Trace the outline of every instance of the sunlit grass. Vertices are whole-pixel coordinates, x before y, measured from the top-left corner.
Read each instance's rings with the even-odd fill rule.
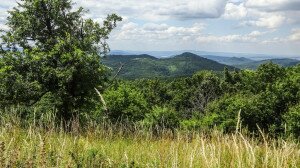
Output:
[[[138,128],[128,130],[127,126],[118,126],[110,124],[92,125],[88,126],[84,129],[78,128],[76,122],[72,124],[73,126],[70,132],[63,131],[63,129],[55,127],[50,124],[42,127],[38,124],[34,125],[32,124],[25,127],[20,127],[20,120],[4,119],[2,117],[0,131],[0,167],[184,167],[255,167],[300,167],[300,148],[298,143],[292,139],[287,140],[244,136],[244,135],[238,132],[233,134],[223,134],[217,131],[213,131],[210,133],[202,133],[197,131],[189,132],[177,131],[173,132],[165,130],[159,135],[153,134],[151,131]]]

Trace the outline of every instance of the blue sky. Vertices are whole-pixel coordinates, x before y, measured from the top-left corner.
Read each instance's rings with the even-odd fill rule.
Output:
[[[85,17],[90,17],[97,21],[101,22],[105,15],[111,13],[116,13],[122,16],[123,20],[113,32],[108,41],[112,50],[164,51],[167,50],[202,50],[220,52],[262,53],[265,54],[288,55],[300,55],[300,0],[150,0],[74,0],[77,7],[82,6],[90,11]],[[5,11],[15,5],[15,0],[7,0],[0,3],[0,28],[7,29],[5,25],[5,19],[7,15]]]

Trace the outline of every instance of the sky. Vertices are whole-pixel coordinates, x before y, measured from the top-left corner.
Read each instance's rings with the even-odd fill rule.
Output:
[[[108,42],[112,50],[154,51],[196,50],[201,51],[224,52],[249,53],[254,53],[280,55],[293,55],[300,56],[300,0],[74,0],[76,8],[81,6],[89,10],[85,17],[93,19],[101,23],[107,14],[115,13],[123,17],[123,21],[119,23],[117,28],[113,31]],[[5,22],[7,15],[6,11],[16,5],[16,0],[1,0],[0,5],[0,29],[7,29]]]

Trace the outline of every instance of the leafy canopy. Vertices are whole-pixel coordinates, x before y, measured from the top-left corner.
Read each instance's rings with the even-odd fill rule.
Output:
[[[83,108],[93,107],[94,88],[102,85],[106,78],[106,69],[100,62],[100,56],[105,55],[109,48],[106,42],[110,33],[116,26],[117,21],[121,21],[123,19],[115,14],[108,15],[102,25],[90,19],[86,19],[83,17],[86,12],[83,8],[73,9],[71,0],[23,0],[18,2],[18,5],[10,11],[7,20],[8,31],[2,31],[1,39],[2,43],[0,49],[1,53],[0,60],[0,96],[4,98],[0,102],[0,106],[8,106],[16,103],[27,106],[32,106],[37,102],[42,100],[45,95],[52,97],[60,102],[55,105],[58,110],[61,117],[65,119],[70,119],[74,112],[79,111]]]

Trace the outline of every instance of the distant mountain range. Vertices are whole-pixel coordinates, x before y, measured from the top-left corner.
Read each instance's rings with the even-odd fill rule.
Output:
[[[118,53],[121,55],[110,55],[102,59],[102,62],[109,67],[111,67],[114,73],[116,73],[121,65],[123,65],[123,67],[119,74],[119,77],[129,79],[143,78],[166,77],[170,77],[189,76],[193,74],[198,71],[202,70],[223,71],[226,66],[229,70],[240,69],[256,69],[260,65],[264,63],[271,62],[278,64],[285,67],[293,66],[299,64],[300,62],[299,60],[287,58],[277,58],[262,60],[258,61],[243,57],[230,57],[210,55],[202,55],[200,56],[196,54],[188,52],[184,52],[184,53],[177,55],[169,57],[163,58],[165,57],[158,58],[147,54],[135,55],[122,55],[125,53]]]
[[[239,64],[235,64],[235,66],[233,63],[233,66],[241,69],[257,69],[259,65],[270,62],[277,64],[281,66],[286,67],[294,66],[300,63],[300,61],[295,59],[283,58],[281,59],[271,59],[259,61],[255,61],[244,63]]]
[[[235,67],[223,64],[217,62],[197,55],[189,52],[187,52],[168,58],[158,58],[148,55],[144,54],[140,55],[111,55],[104,58],[102,60],[105,65],[112,68],[114,73],[116,73],[121,64],[125,64],[119,74],[119,77],[129,79],[143,78],[164,77],[170,77],[189,76],[193,74],[198,71],[202,70],[223,71],[226,66],[230,70],[236,69]]]
[[[230,65],[234,65],[245,64],[254,62],[254,60],[243,57],[226,57],[222,56],[206,55],[201,56],[218,62],[223,64]]]
[[[280,58],[287,58],[300,60],[300,55],[276,55],[262,54],[242,53],[221,52],[198,51],[194,50],[188,50],[168,51],[140,51],[120,50],[113,50],[109,53],[112,55],[137,55],[146,54],[159,58],[164,57],[162,58],[170,57],[181,54],[181,53],[188,52],[193,53],[197,55],[204,56],[211,56],[230,57],[243,57],[249,59],[251,59],[257,61],[269,59]]]

